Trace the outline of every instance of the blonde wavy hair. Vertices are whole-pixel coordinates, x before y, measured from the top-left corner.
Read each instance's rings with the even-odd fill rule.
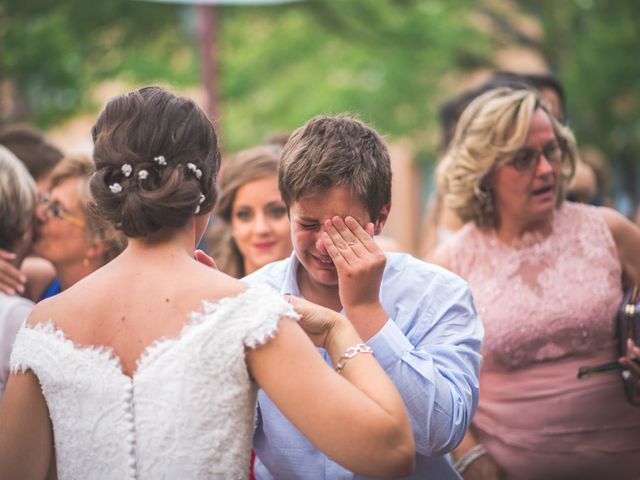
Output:
[[[532,118],[536,110],[541,109],[546,112],[552,124],[553,131],[563,151],[559,190],[556,206],[558,209],[564,200],[565,190],[574,173],[577,154],[575,139],[570,129],[558,122],[534,91],[521,89],[497,88],[480,96],[470,103],[461,116],[449,149],[441,161],[436,174],[439,189],[444,193],[444,202],[465,222],[473,221],[480,228],[497,228],[499,222],[493,201],[493,196],[488,181],[496,166],[512,158],[525,143]]]

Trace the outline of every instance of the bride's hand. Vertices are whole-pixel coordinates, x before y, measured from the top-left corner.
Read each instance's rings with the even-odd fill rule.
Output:
[[[196,260],[204,265],[212,268],[218,270],[218,268],[213,258],[205,253],[205,252],[199,249],[195,251],[194,257]]]
[[[345,320],[339,313],[308,301],[304,299],[292,296],[286,296],[287,299],[301,316],[299,324],[307,334],[316,347],[326,348],[328,338],[333,328],[342,321]]]

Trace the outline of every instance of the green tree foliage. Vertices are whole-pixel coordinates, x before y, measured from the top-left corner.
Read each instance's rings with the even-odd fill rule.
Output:
[[[540,51],[567,88],[571,118],[579,140],[588,139],[601,147],[613,159],[635,157],[640,149],[640,62],[636,61],[639,42],[640,17],[636,0],[581,0],[553,1],[523,0],[508,3],[540,20],[544,36],[529,38],[514,18],[505,15],[504,2],[489,0],[311,0],[281,5],[218,7],[219,19],[218,30],[221,124],[225,149],[230,152],[262,141],[273,132],[291,130],[315,114],[349,111],[358,114],[387,135],[410,137],[418,147],[432,150],[438,139],[437,108],[441,100],[458,91],[465,74],[485,65],[490,67],[496,46],[514,42]],[[0,0],[0,80],[9,80],[17,92],[18,116],[45,126],[91,105],[89,92],[106,79],[123,79],[133,85],[159,82],[179,88],[199,86],[199,61],[193,7],[131,0],[104,0],[97,2],[82,0]]]
[[[225,9],[222,18],[222,69],[223,93],[222,114],[225,144],[233,149],[259,141],[275,130],[290,130],[314,115],[348,111],[359,115],[386,134],[412,137],[417,143],[432,145],[437,134],[435,119],[438,104],[433,100],[445,90],[452,72],[468,71],[489,62],[491,48],[487,37],[471,26],[468,1],[415,1],[323,0],[276,7],[247,8],[237,7]]]
[[[197,65],[189,51],[193,47],[185,43],[180,13],[184,10],[174,6],[123,0],[88,1],[82,0],[0,0],[0,80],[10,81],[15,89],[17,98],[13,99],[18,105],[17,119],[33,120],[44,126],[58,121],[75,112],[89,100],[88,92],[102,80],[119,76],[137,83],[159,79],[179,85],[194,84],[197,80]]]
[[[579,142],[594,144],[601,148],[612,161],[626,163],[640,156],[640,64],[637,60],[640,44],[640,4],[634,0],[621,0],[614,2],[602,0],[572,0],[568,1],[534,0],[523,0],[518,4],[539,20],[544,32],[541,41],[513,36],[511,40],[533,46],[541,52],[553,71],[558,74],[566,89],[570,111],[570,122],[577,134]]]

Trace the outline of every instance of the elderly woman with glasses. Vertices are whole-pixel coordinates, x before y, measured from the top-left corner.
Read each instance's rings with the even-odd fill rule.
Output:
[[[89,182],[94,169],[92,160],[88,156],[79,155],[66,157],[54,168],[51,177],[51,191],[42,198],[37,210],[37,224],[32,253],[49,261],[55,269],[56,278],[40,275],[40,285],[32,287],[33,296],[37,299],[47,298],[69,287],[105,264],[120,253],[125,244],[122,236],[108,223],[93,214],[90,208],[92,200],[89,188]],[[46,278],[47,282],[42,282],[42,277]]]
[[[473,101],[463,113],[445,159],[445,201],[467,224],[436,251],[435,261],[469,281],[485,330],[480,405],[468,434],[453,456],[464,479],[567,479],[636,478],[640,469],[640,411],[627,402],[618,375],[609,373],[581,381],[575,377],[580,366],[610,362],[619,359],[614,338],[616,312],[621,300],[623,280],[640,284],[640,229],[613,210],[565,202],[563,192],[575,169],[575,143],[571,132],[552,117],[544,103],[532,91],[503,88],[490,91]],[[625,360],[638,354],[632,348]]]

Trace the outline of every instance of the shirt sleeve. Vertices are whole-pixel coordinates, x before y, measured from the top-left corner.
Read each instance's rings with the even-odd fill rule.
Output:
[[[394,311],[399,318],[390,318],[381,330],[367,342],[371,346],[378,361],[392,379],[402,395],[413,426],[417,452],[427,456],[443,455],[457,446],[464,436],[474,414],[479,400],[479,371],[481,362],[480,347],[484,332],[476,311],[471,293],[466,283],[448,271],[446,275],[436,275],[436,279],[421,285],[421,293],[405,292],[402,300],[395,304],[402,304],[403,308],[388,308],[387,312]]]

